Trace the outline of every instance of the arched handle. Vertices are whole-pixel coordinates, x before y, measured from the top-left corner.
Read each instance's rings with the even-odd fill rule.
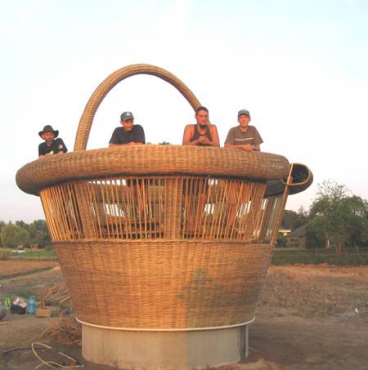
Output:
[[[135,64],[119,69],[110,75],[98,86],[90,98],[85,108],[79,123],[74,146],[74,151],[79,151],[86,150],[87,143],[94,116],[99,106],[109,91],[121,81],[133,75],[142,74],[154,75],[166,81],[176,88],[186,99],[195,110],[200,104],[198,100],[187,86],[179,79],[169,72],[161,68],[152,65],[144,64]]]

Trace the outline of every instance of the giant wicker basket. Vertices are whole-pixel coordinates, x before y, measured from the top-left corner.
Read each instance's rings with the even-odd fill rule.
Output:
[[[17,184],[24,192],[40,196],[50,232],[78,319],[83,322],[105,327],[144,330],[183,330],[242,325],[253,320],[257,301],[265,278],[288,194],[304,190],[312,181],[312,175],[307,166],[290,164],[284,156],[261,152],[248,152],[224,148],[165,145],[123,146],[86,151],[87,141],[96,110],[108,92],[123,79],[138,74],[154,75],[166,81],[178,89],[194,109],[200,105],[193,93],[177,78],[163,69],[151,65],[137,64],[117,70],[99,85],[88,102],[80,121],[76,137],[74,152],[46,157],[27,164],[17,172]]]

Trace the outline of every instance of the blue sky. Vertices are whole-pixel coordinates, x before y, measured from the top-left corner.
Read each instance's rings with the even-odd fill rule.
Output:
[[[96,87],[109,75],[118,69],[134,63],[149,63],[168,70],[184,82],[210,111],[210,119],[218,128],[222,146],[229,128],[237,125],[237,110],[247,108],[264,140],[262,151],[285,155],[291,163],[304,163],[313,170],[315,182],[307,191],[289,198],[286,208],[296,210],[302,205],[307,211],[316,194],[317,184],[329,179],[346,186],[356,195],[368,200],[367,148],[368,66],[368,0],[226,0],[158,1],[94,0],[0,0],[0,95],[2,130],[0,141],[1,164],[0,219],[6,222],[20,220],[31,222],[44,216],[39,198],[24,193],[16,187],[15,172],[25,164],[37,158],[37,150],[40,139],[37,133],[48,123],[59,131],[69,150],[73,150],[76,130],[85,105]],[[95,115],[87,149],[106,147],[113,129],[118,126],[120,113],[125,110],[133,111],[137,122],[144,126],[148,142],[155,143],[166,141],[180,145],[185,124],[194,122],[193,113],[188,103],[172,86],[153,76],[135,76],[121,82],[106,97]]]

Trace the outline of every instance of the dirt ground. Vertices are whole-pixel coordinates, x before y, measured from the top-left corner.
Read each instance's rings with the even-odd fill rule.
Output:
[[[221,368],[221,370],[290,370],[368,369],[368,267],[344,267],[296,265],[292,266],[273,266],[269,268],[266,281],[256,313],[256,320],[250,327],[249,336],[250,354],[244,363]],[[63,305],[57,303],[64,300],[64,312],[67,308],[67,294],[61,272],[57,262],[39,262],[34,264],[12,265],[12,261],[0,261],[0,294],[4,296],[32,292],[38,296],[47,296],[54,311],[55,317],[43,318],[27,315],[16,315],[8,313],[0,323],[0,370],[27,369],[44,369],[51,368],[41,361],[52,361],[66,366],[74,363],[63,355],[66,355],[74,359],[87,370],[114,370],[114,368],[90,363],[83,359],[78,335],[70,344],[61,344],[58,338],[49,335],[59,328],[61,332],[59,311]],[[45,345],[52,348],[46,350]]]

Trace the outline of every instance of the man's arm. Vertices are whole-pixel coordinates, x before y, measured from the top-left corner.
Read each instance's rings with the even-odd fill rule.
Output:
[[[68,150],[64,142],[61,138],[57,138],[54,145],[58,146],[57,147],[57,151],[56,154],[62,154],[67,153]]]
[[[237,150],[252,151],[260,151],[260,144],[252,145],[253,144],[235,145],[234,146],[235,142],[234,130],[230,129],[225,142],[225,148],[229,148]],[[261,138],[260,139],[260,143],[262,143],[263,142]]]
[[[255,130],[255,142],[253,150],[256,151],[261,151],[260,146],[263,142],[263,140],[261,136],[256,128],[254,128]]]
[[[139,125],[135,125],[137,126],[134,126],[135,133],[134,137],[134,141],[133,141],[126,143],[120,143],[116,142],[118,141],[117,133],[114,131],[109,143],[109,147],[119,146],[123,146],[130,145],[128,146],[137,145],[144,145],[145,143],[145,135],[143,127]]]
[[[260,151],[260,145],[253,145],[249,144],[241,145],[232,145],[228,143],[226,143],[225,146],[227,148],[235,149],[236,150],[253,151]]]
[[[140,125],[134,125],[133,130],[135,131],[134,140],[134,145],[144,145],[146,141],[145,140],[145,133],[143,127]]]
[[[41,143],[39,146],[39,157],[37,158],[45,158],[50,155],[54,153],[48,154],[46,154],[46,149],[45,145],[47,144]]]
[[[122,146],[128,146],[139,145],[143,145],[146,143],[142,142],[128,142],[130,143],[125,143],[119,144],[109,143],[109,147]]]
[[[38,151],[38,158],[41,158],[45,156],[42,150],[42,144],[39,144]]]
[[[231,130],[230,128],[226,137],[225,143],[225,147],[229,148],[233,146],[234,144],[234,140],[235,142],[234,137],[233,130],[231,127]]]
[[[183,138],[182,145],[198,145],[199,143],[199,141],[197,140],[191,141],[192,137],[193,137],[194,125],[187,125],[185,128]]]
[[[212,143],[208,145],[216,146],[214,147],[219,147],[220,145],[219,137],[218,133],[217,126],[213,125],[211,125],[210,128],[212,139]]]
[[[109,141],[109,145],[107,146],[111,147],[120,145],[118,143],[117,133],[116,130],[118,129],[114,129],[114,130],[111,137]]]

